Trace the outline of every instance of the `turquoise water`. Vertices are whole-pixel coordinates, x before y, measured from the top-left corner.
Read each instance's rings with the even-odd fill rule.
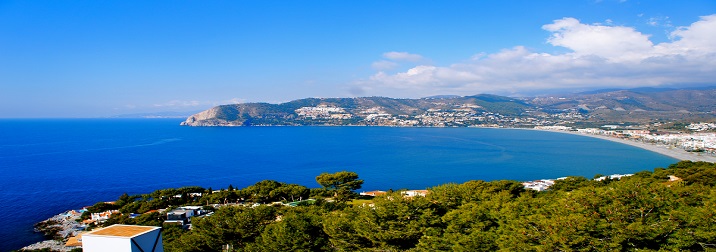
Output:
[[[124,192],[131,194],[146,193],[163,188],[195,185],[204,187],[225,188],[230,184],[240,188],[267,179],[318,187],[314,177],[321,173],[348,170],[357,172],[365,182],[363,189],[419,189],[450,182],[460,183],[470,180],[493,180],[508,179],[522,181],[576,175],[590,178],[595,174],[631,173],[669,165],[677,160],[630,146],[592,138],[559,133],[521,130],[464,128],[323,127],[260,127],[204,128],[180,127],[178,119],[58,119],[54,120],[0,120],[0,193],[0,206],[11,211],[5,219],[5,228],[0,229],[0,251],[16,249],[42,239],[32,232],[32,224],[68,209],[74,209],[100,201],[114,200]]]

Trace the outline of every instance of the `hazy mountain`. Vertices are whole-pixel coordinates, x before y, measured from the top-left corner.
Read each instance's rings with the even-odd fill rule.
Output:
[[[536,107],[552,111],[574,109],[586,111],[592,118],[610,121],[641,121],[649,119],[678,120],[695,120],[712,118],[716,110],[716,88],[704,89],[667,89],[641,88],[639,89],[616,90],[560,96],[538,97],[530,99],[528,103]]]

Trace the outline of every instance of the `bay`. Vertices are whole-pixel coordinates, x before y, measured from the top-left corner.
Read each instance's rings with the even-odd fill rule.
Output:
[[[6,211],[5,226],[0,232],[0,252],[15,249],[43,239],[32,231],[32,224],[64,211],[115,199],[123,193],[138,194],[171,187],[194,186],[225,188],[230,184],[239,189],[265,179],[318,187],[314,177],[323,172],[356,171],[365,182],[362,190],[421,189],[450,182],[461,183],[470,180],[497,180],[506,179],[523,181],[572,175],[590,178],[596,174],[631,173],[666,166],[678,160],[630,146],[592,138],[551,132],[505,129],[463,128],[321,127],[212,127],[200,128],[179,126],[181,119],[2,119],[0,123],[0,204]]]

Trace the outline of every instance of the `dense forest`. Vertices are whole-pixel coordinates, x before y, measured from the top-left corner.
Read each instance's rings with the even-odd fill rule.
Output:
[[[441,250],[464,251],[594,251],[679,250],[702,251],[716,250],[716,163],[682,161],[668,167],[645,171],[617,180],[598,181],[580,177],[558,180],[551,189],[541,192],[526,190],[518,181],[471,181],[461,184],[446,184],[430,188],[427,196],[406,197],[398,191],[369,199],[358,199],[353,190],[359,189],[362,182],[355,173],[320,174],[317,180],[324,188],[310,189],[304,186],[270,181],[263,181],[243,189],[230,188],[211,193],[211,189],[196,187],[160,190],[152,194],[132,196],[124,195],[111,207],[99,204],[96,208],[114,208],[126,213],[148,212],[152,209],[181,205],[202,205],[242,201],[262,203],[300,200],[309,197],[318,199],[294,206],[256,204],[252,207],[224,206],[216,208],[211,216],[194,217],[190,231],[174,225],[163,225],[165,251],[353,251],[357,250],[380,251],[434,251]],[[162,226],[163,217],[155,211],[133,219],[123,215],[113,217],[103,225],[120,223]]]

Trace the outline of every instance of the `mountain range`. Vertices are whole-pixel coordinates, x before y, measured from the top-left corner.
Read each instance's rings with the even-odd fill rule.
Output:
[[[486,94],[467,96],[454,96],[448,95],[414,99],[399,99],[382,97],[334,98],[306,98],[279,104],[259,103],[248,103],[217,106],[190,116],[181,124],[189,126],[245,126],[268,125],[369,125],[392,126],[470,126],[491,125],[510,126],[553,125],[567,122],[636,123],[671,121],[708,121],[716,118],[716,87],[695,89],[667,89],[649,88],[604,90],[582,93],[518,98]]]

